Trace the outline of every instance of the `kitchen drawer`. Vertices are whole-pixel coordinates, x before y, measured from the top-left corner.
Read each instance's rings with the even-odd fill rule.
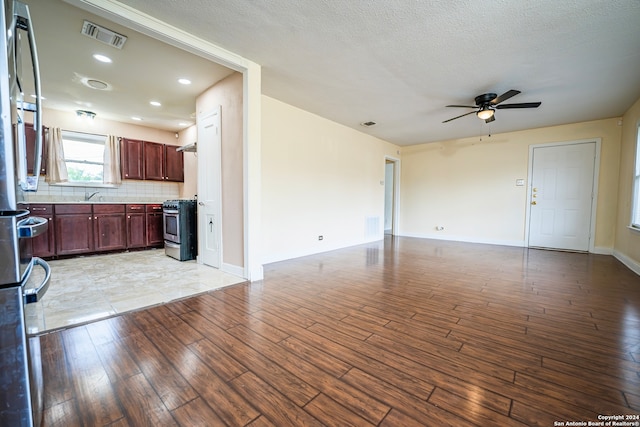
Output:
[[[55,204],[54,207],[55,214],[59,215],[60,214],[87,214],[92,215],[92,204]]]
[[[146,207],[146,211],[147,213],[158,212],[162,212],[162,204],[147,204]]]
[[[125,214],[125,204],[93,204],[93,214],[105,214],[120,213]]]
[[[145,205],[143,204],[127,204],[126,207],[126,213],[145,213]]]
[[[43,215],[53,215],[54,210],[53,209],[53,205],[51,204],[30,204],[28,208],[32,215],[36,216]]]

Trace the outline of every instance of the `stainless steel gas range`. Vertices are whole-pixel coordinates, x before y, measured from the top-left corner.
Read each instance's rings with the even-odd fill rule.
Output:
[[[166,255],[182,261],[197,259],[197,235],[196,204],[196,200],[168,200],[163,203],[163,226],[165,251]]]

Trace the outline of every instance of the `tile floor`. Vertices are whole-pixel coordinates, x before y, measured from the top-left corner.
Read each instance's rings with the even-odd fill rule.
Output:
[[[25,311],[28,334],[34,334],[89,322],[144,307],[159,304],[245,281],[244,279],[192,261],[181,262],[166,256],[163,249],[90,256],[48,261],[52,269],[52,276],[49,289],[41,302],[27,305]],[[30,281],[32,285],[38,284],[43,275],[43,269],[36,267]]]

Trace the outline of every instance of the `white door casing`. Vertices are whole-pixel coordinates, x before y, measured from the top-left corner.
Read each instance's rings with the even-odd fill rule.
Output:
[[[530,169],[528,246],[575,251],[588,251],[593,248],[592,236],[595,217],[595,198],[597,143],[592,141],[561,144],[552,144],[545,146],[536,146],[532,148]]]
[[[217,268],[221,266],[222,251],[221,196],[221,153],[220,106],[216,110],[202,114],[197,118],[198,158],[198,262]]]

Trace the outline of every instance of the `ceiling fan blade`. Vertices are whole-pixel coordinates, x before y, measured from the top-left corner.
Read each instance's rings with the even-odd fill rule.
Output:
[[[485,119],[485,123],[489,123],[495,121],[495,114],[493,115],[487,119]]]
[[[441,123],[446,123],[451,121],[465,116],[470,114],[474,114],[477,112],[473,111],[472,111],[452,118],[444,121]]]
[[[494,107],[497,109],[507,109],[528,108],[536,108],[540,106],[542,102],[530,102],[528,103],[520,103],[508,104],[498,105]]]
[[[468,108],[478,108],[478,106],[459,105],[448,105],[445,107],[451,107]]]
[[[506,92],[501,95],[490,101],[490,104],[495,105],[500,103],[522,92],[513,89]]]

